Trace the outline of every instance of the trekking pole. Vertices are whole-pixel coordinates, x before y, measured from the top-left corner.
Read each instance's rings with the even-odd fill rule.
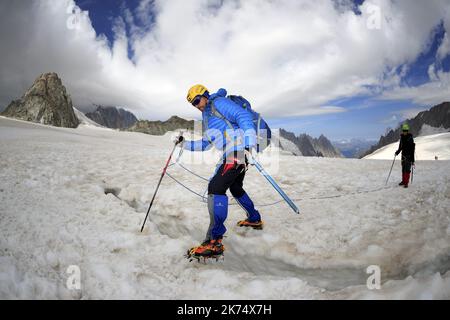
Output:
[[[247,152],[247,154],[251,157],[252,161],[252,163],[257,169],[266,179],[282,197],[285,200],[295,213],[299,214],[300,213],[298,208],[295,204],[279,186],[275,181],[255,159],[251,154],[251,153]]]
[[[158,190],[164,176],[165,175],[170,162],[173,154],[176,148],[176,147],[180,142],[181,141],[176,141],[168,159],[163,170],[155,191],[154,193],[151,201],[146,215],[143,223],[141,228],[141,232],[143,231],[146,221],[148,217],[149,213],[154,201]],[[182,137],[181,133],[180,136],[181,137]]]
[[[393,160],[391,168],[385,184],[386,186],[387,184],[389,179],[394,165],[395,161],[397,155],[395,155],[394,160]]]

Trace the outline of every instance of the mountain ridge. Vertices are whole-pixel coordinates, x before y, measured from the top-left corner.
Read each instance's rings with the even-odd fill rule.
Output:
[[[318,157],[340,158],[344,157],[339,150],[333,146],[329,139],[322,134],[319,138],[314,138],[304,133],[297,136],[293,133],[283,129],[280,129],[280,145],[281,149],[288,151],[297,156]],[[289,141],[289,147],[286,141],[286,140]],[[293,146],[294,144],[297,149],[297,151]]]
[[[139,132],[154,135],[163,135],[169,131],[173,131],[179,129],[194,130],[194,120],[187,120],[175,115],[169,118],[168,120],[164,121],[156,120],[158,121],[142,120],[138,121],[132,126],[123,130],[127,130],[125,131]]]
[[[138,120],[135,115],[131,112],[119,107],[95,105],[97,108],[95,111],[84,114],[90,119],[101,125],[105,127],[116,129],[123,129],[128,128],[134,125]]]

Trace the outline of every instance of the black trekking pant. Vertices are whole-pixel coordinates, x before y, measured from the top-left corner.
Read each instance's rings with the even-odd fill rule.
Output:
[[[412,163],[411,159],[408,157],[402,156],[401,164],[402,166],[402,173],[411,173],[411,169]]]
[[[214,176],[210,181],[208,187],[208,194],[225,195],[227,190],[229,189],[233,197],[238,198],[242,197],[245,193],[245,190],[243,188],[243,183],[245,175],[246,168],[244,164],[239,164],[235,162],[233,163],[225,163],[220,166],[216,172]]]

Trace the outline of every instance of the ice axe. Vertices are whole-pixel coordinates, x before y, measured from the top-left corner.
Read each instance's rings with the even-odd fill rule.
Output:
[[[299,214],[300,213],[298,208],[296,205],[287,195],[275,181],[265,170],[260,163],[256,161],[252,154],[248,151],[246,151],[246,153],[251,160],[250,164],[254,165],[257,169],[266,179],[281,196],[287,203],[295,213]]]

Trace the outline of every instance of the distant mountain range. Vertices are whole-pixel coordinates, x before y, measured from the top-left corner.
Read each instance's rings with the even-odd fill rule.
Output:
[[[92,113],[87,113],[86,116],[103,126],[119,129],[127,131],[138,132],[154,135],[163,135],[167,132],[182,129],[190,131],[194,130],[194,120],[187,120],[174,115],[166,121],[160,121],[138,120],[131,112],[113,107],[106,107],[98,106],[97,110]],[[331,157],[338,158],[343,156],[338,149],[334,147],[332,143],[323,135],[316,139],[306,134],[302,134],[298,136],[281,128],[280,133],[280,143],[281,149],[290,152],[294,155],[318,157]]]
[[[337,141],[332,141],[332,144],[347,158],[357,158],[373,146],[375,142],[374,140],[352,139],[347,139],[343,140]]]
[[[320,157],[341,158],[343,156],[339,150],[333,146],[331,142],[323,135],[316,139],[306,134],[301,134],[297,136],[293,133],[280,128],[280,146],[282,150],[288,151],[297,156]]]
[[[121,108],[111,107],[97,106],[96,111],[84,114],[90,119],[96,123],[105,127],[127,131],[138,132],[153,135],[163,135],[169,131],[174,131],[178,129],[193,130],[194,128],[194,120],[186,120],[177,116],[173,116],[165,121],[160,121],[138,120],[134,114]]]
[[[174,131],[178,129],[183,129],[191,131],[194,130],[194,120],[186,120],[177,116],[173,116],[165,121],[154,121],[142,120],[138,121],[132,126],[126,129],[128,131],[139,132],[154,135],[163,135],[169,131]]]
[[[406,120],[405,123],[408,123],[410,127],[410,131],[413,135],[415,137],[422,135],[426,135],[438,131],[443,132],[450,131],[450,102],[445,102],[431,108],[430,110],[421,112],[414,118]],[[401,126],[399,125],[395,130],[391,130],[385,135],[380,138],[379,142],[361,155],[360,158],[362,158],[385,146],[398,141],[401,133]]]
[[[99,106],[95,112],[85,114],[92,120],[104,126],[111,128],[116,128],[127,131],[138,132],[154,135],[163,135],[167,132],[182,129],[189,131],[194,131],[194,120],[187,120],[174,115],[166,121],[137,120],[135,116],[130,112],[112,107],[105,107]],[[298,136],[281,128],[280,133],[280,145],[281,149],[289,152],[295,155],[301,156],[322,157],[328,157],[339,158],[343,156],[339,150],[323,135],[316,139],[306,134],[302,134]],[[131,122],[135,122],[130,126],[126,126]]]
[[[134,125],[138,120],[134,114],[128,111],[121,108],[113,107],[108,107],[97,105],[97,109],[93,112],[89,112],[85,114],[88,118],[105,127],[116,129],[125,129],[130,127]]]

